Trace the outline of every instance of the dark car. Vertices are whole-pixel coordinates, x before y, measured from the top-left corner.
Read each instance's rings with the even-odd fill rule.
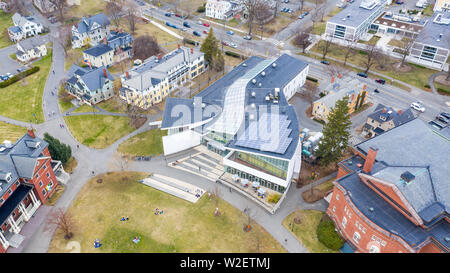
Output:
[[[171,17],[171,14],[169,13],[165,13],[165,16],[170,17]]]
[[[197,36],[201,36],[199,32],[195,31],[193,31],[193,35]]]
[[[375,80],[377,83],[384,84],[385,84],[386,81],[383,79],[378,78]]]
[[[210,33],[206,30],[203,30],[203,33],[207,35]]]
[[[242,38],[246,40],[250,40],[253,38],[249,35],[247,35]]]
[[[327,65],[331,64],[330,63],[329,61],[323,60],[319,63],[321,63]]]
[[[450,113],[443,112],[439,114],[443,116],[450,120]]]
[[[181,18],[181,15],[179,14],[175,14],[175,16]]]
[[[379,93],[381,92],[377,89],[375,89],[374,91],[375,93]]]
[[[358,72],[357,75],[361,77],[367,78],[369,76],[367,74],[362,72]]]
[[[190,28],[190,24],[187,22],[185,22],[184,21],[183,26]]]
[[[436,120],[440,121],[446,124],[450,122],[450,120],[448,118],[441,114],[440,114],[436,116]]]
[[[169,22],[166,22],[165,24],[170,27],[174,26]]]

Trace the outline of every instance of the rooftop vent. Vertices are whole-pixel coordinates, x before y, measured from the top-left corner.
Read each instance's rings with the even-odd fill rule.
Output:
[[[251,106],[252,109],[255,109],[256,107],[255,103],[252,103]]]
[[[264,77],[266,75],[264,71],[260,74]]]
[[[253,79],[252,82],[254,84],[256,84],[256,79]]]
[[[408,171],[404,171],[406,172],[402,173],[400,177],[406,182],[409,183],[415,179],[415,176],[411,173]]]
[[[242,66],[247,67],[247,64],[245,63],[243,63]]]
[[[5,139],[4,144],[6,148],[11,148],[12,146],[12,145],[11,141],[7,140],[6,141]]]
[[[256,93],[253,91],[251,94],[252,97],[256,97]]]
[[[254,114],[250,114],[249,117],[250,120],[254,120],[255,118]]]
[[[375,210],[373,209],[375,208],[371,207],[370,206],[369,211],[373,212]]]
[[[263,85],[260,83],[258,83],[258,86],[261,87]]]
[[[268,96],[266,96],[265,99],[266,101],[270,101],[270,97]]]
[[[272,66],[274,68],[276,68],[277,64],[275,63],[273,63]]]

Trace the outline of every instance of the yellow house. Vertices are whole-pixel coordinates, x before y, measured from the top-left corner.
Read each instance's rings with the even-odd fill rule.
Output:
[[[168,96],[170,92],[181,86],[187,81],[196,77],[204,71],[204,54],[200,51],[184,47],[179,48],[165,55],[153,56],[147,59],[140,65],[127,72],[121,76],[122,87],[119,91],[119,97],[131,104],[144,109],[148,108],[163,101],[164,98]]]
[[[330,85],[322,92],[326,95],[322,97],[314,102],[312,109],[312,114],[316,119],[321,120],[328,122],[328,117],[329,113],[334,106],[337,101],[347,96],[349,98],[348,102],[349,110],[349,114],[353,113],[354,111],[358,109],[367,102],[368,94],[366,90],[366,85],[362,83],[357,79],[339,80],[335,82],[333,77]]]

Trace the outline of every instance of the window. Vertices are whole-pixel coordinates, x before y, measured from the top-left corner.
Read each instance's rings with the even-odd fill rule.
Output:
[[[46,189],[43,189],[42,192],[43,195],[45,196],[47,193]]]
[[[336,194],[336,200],[339,200],[339,194]]]
[[[347,221],[346,217],[343,217],[342,224],[343,227],[346,228]]]
[[[50,176],[49,172],[48,171],[46,175],[48,179]]]
[[[2,197],[0,200],[0,204],[3,204],[4,203],[4,199]]]
[[[336,208],[337,207],[333,206],[332,211],[335,212]]]
[[[12,190],[10,189],[8,189],[8,194],[11,195],[12,194]]]
[[[43,184],[42,181],[39,181],[39,185],[41,188]]]
[[[39,174],[37,173],[36,172],[36,177],[34,178],[39,178]]]
[[[359,233],[357,232],[355,232],[353,236],[353,240],[356,241],[354,242],[358,244],[360,239],[361,238]]]
[[[43,167],[44,171],[47,167],[46,164],[44,164]]]
[[[18,181],[15,183],[17,187],[18,185],[19,187],[19,181]]]
[[[380,251],[380,250],[377,246],[373,245],[372,245],[369,250],[369,253],[379,253]]]

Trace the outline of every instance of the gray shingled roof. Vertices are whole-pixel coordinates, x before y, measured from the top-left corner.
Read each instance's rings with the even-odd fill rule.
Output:
[[[113,76],[109,72],[107,68],[103,66],[98,68],[94,68],[90,69],[89,67],[84,68],[74,64],[71,67],[68,72],[68,76],[70,80],[69,82],[73,84],[72,76],[77,78],[77,85],[81,79],[86,85],[89,91],[94,91],[103,87],[106,79],[103,70],[105,69],[107,74],[107,78],[112,81],[114,80]],[[78,77],[74,76],[78,74]]]
[[[442,24],[434,21],[438,15],[439,16],[445,17],[447,21],[450,20],[450,12],[435,12],[431,18],[428,21],[425,26],[416,39],[415,41],[423,44],[430,45],[443,48],[450,49],[449,45],[447,41],[448,37],[450,37],[450,24]],[[445,20],[440,20],[441,22]],[[443,35],[440,37],[441,33]]]
[[[388,131],[383,134],[358,144],[356,148],[366,154],[370,147],[378,149],[376,160],[385,162],[388,166],[406,166],[410,168],[427,168],[432,186],[432,191],[434,202],[439,202],[445,207],[445,211],[449,214],[450,206],[450,188],[449,171],[450,139],[436,133],[423,121],[419,119],[415,119],[409,122]],[[412,194],[406,194],[408,201],[413,207],[418,209],[417,213],[426,210],[426,205],[432,205],[432,200],[428,198],[431,193],[416,193]],[[422,192],[431,188],[422,185],[428,185],[425,175],[416,181],[414,180],[410,183],[409,188],[419,187]],[[397,169],[391,169],[391,175],[396,175]],[[435,218],[429,215],[425,218]],[[413,185],[414,182],[419,185]]]
[[[101,27],[104,27],[110,24],[110,21],[107,16],[102,13],[100,13],[90,17],[82,17],[82,19],[77,23],[76,27],[78,31],[80,34],[93,30],[92,28],[94,23],[98,23]]]
[[[99,44],[99,45],[92,47],[84,51],[83,52],[83,53],[96,57],[100,56],[107,53],[114,50],[109,46],[102,43]]]
[[[20,41],[18,44],[26,51],[32,50],[32,49],[40,46],[47,43],[41,38],[43,37],[40,36],[34,36],[27,39]]]
[[[380,123],[383,123],[391,120],[393,121],[395,126],[399,126],[400,125],[408,122],[416,118],[414,114],[410,108],[408,108],[404,110],[402,110],[400,114],[391,107],[384,106],[383,104],[378,104],[373,113],[369,114],[368,117]],[[385,118],[385,120],[380,119],[383,115]],[[384,113],[383,111],[384,108]]]

